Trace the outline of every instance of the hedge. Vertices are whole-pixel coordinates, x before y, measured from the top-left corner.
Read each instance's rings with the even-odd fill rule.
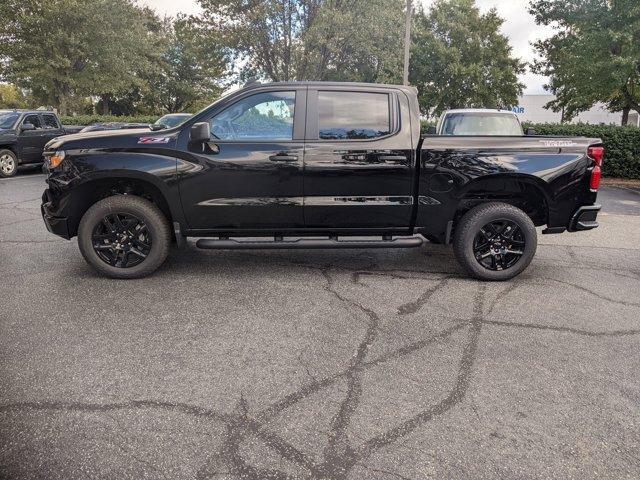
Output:
[[[603,172],[603,176],[636,179],[640,179],[640,128],[628,126],[576,124],[525,124],[525,128],[530,127],[535,129],[537,135],[581,136],[602,139],[606,151]],[[424,121],[421,128],[424,134],[430,124]]]
[[[97,123],[121,122],[130,123],[141,123],[150,124],[155,122],[160,116],[125,116],[103,115],[78,115],[76,116],[60,116],[63,125],[70,125],[85,126]]]

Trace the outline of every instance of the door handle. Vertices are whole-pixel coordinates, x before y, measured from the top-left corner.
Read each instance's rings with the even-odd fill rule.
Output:
[[[298,156],[296,155],[280,154],[275,154],[277,155],[273,155],[269,156],[269,160],[275,162],[294,162],[298,161]]]

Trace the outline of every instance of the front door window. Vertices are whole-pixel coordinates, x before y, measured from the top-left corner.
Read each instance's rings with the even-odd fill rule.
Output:
[[[211,132],[218,139],[222,140],[260,142],[283,141],[291,141],[293,137],[293,130],[295,99],[295,92],[272,92],[256,94],[242,99],[211,119]]]

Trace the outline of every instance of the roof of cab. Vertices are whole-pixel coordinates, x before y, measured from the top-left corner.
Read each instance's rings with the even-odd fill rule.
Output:
[[[255,81],[245,84],[241,89],[248,89],[275,86],[276,87],[290,86],[293,87],[305,86],[326,87],[343,87],[376,88],[392,88],[410,91],[410,92],[415,93],[417,92],[417,88],[413,86],[376,83],[352,82],[322,81],[299,81],[277,82],[270,82],[264,83]]]

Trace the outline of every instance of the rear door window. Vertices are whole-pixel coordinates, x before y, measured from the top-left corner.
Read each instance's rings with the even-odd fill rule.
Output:
[[[322,91],[318,92],[319,138],[323,140],[353,140],[374,139],[391,134],[390,106],[389,95],[385,93]]]
[[[58,129],[59,125],[57,119],[54,115],[46,114],[48,115],[43,115],[43,125],[45,129]]]

